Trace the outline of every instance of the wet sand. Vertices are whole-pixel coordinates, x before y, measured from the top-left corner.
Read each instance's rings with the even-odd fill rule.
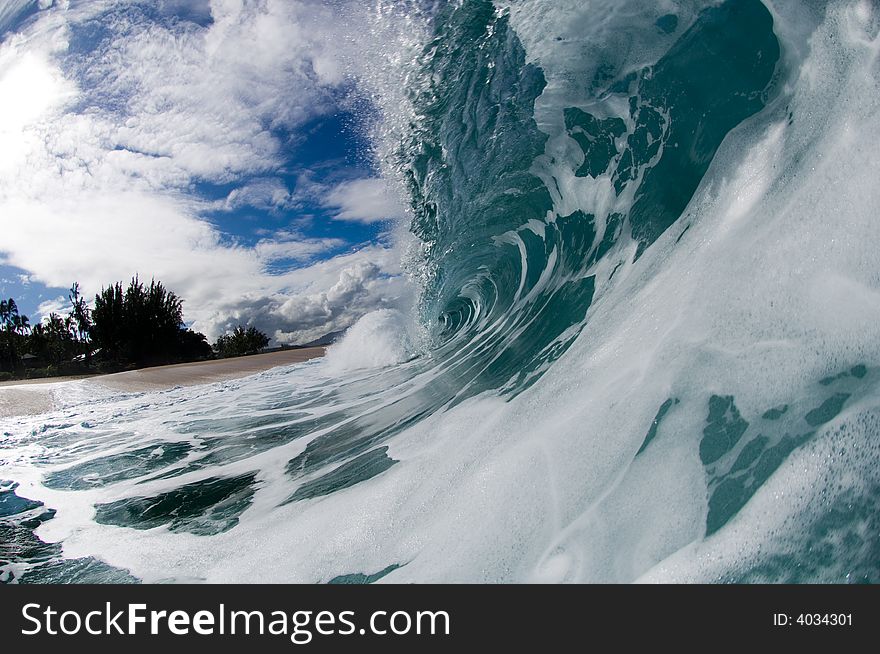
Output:
[[[54,395],[55,389],[65,382],[61,382],[57,384],[41,384],[30,387],[26,386],[8,386],[0,387],[0,418],[23,415],[34,415],[52,410],[54,404]],[[18,382],[23,385],[27,382]]]
[[[226,359],[162,366],[110,374],[4,382],[0,383],[0,417],[23,415],[33,415],[53,409],[55,393],[63,392],[64,385],[73,381],[85,381],[125,392],[138,392],[167,389],[176,386],[190,386],[243,377],[276,367],[299,363],[324,355],[325,347],[306,348],[282,350],[269,353]]]

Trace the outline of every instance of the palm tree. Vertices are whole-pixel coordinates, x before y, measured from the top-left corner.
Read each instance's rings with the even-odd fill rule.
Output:
[[[29,324],[27,317],[20,314],[16,303],[12,297],[7,300],[0,300],[0,324],[5,330],[19,332],[23,325]]]
[[[13,371],[20,366],[20,357],[19,346],[20,336],[18,332],[27,321],[26,317],[20,316],[15,300],[10,298],[6,300],[0,300],[0,325],[2,329],[0,333],[0,369],[7,371]]]
[[[12,318],[13,331],[23,336],[27,334],[30,328],[29,318],[25,315],[18,315]]]
[[[85,298],[81,297],[79,284],[75,281],[70,290],[68,296],[72,307],[70,315],[74,322],[76,327],[76,340],[81,343],[86,343],[89,339],[89,333],[92,326],[91,313]]]
[[[0,300],[0,320],[5,328],[11,328],[11,322],[15,316],[18,316],[18,308],[13,298],[9,298],[8,300]]]

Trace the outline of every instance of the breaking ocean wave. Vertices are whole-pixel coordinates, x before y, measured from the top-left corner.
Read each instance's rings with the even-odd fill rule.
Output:
[[[872,582],[880,578],[880,221],[880,157],[880,12],[873,2],[530,0],[462,0],[434,5],[382,1],[358,24],[371,31],[356,70],[360,92],[372,103],[370,132],[382,170],[410,203],[408,271],[418,290],[418,305],[366,315],[325,358],[232,381],[151,393],[120,394],[86,382],[68,384],[54,413],[0,420],[0,573],[3,581],[48,582]]]

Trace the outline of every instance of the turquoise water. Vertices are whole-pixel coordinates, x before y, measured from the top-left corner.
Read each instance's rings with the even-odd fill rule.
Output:
[[[763,3],[758,0],[653,3],[464,1],[427,11],[410,3],[382,3],[366,24],[383,46],[408,55],[381,69],[367,51],[355,72],[378,117],[367,126],[384,172],[410,200],[406,263],[419,290],[417,308],[368,316],[322,361],[278,369],[242,380],[156,393],[122,395],[82,384],[66,386],[57,413],[0,422],[1,579],[24,582],[292,581],[347,583],[434,581],[665,581],[872,582],[880,576],[878,442],[880,410],[880,311],[876,174],[878,121],[877,10],[871,3]],[[358,350],[367,348],[389,365],[362,368]]]

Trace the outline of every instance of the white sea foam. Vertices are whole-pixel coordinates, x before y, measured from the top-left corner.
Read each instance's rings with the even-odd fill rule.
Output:
[[[328,371],[337,375],[355,369],[386,367],[402,363],[414,355],[414,350],[411,323],[400,311],[386,309],[368,313],[348,330],[342,339],[328,349],[326,365]]]

